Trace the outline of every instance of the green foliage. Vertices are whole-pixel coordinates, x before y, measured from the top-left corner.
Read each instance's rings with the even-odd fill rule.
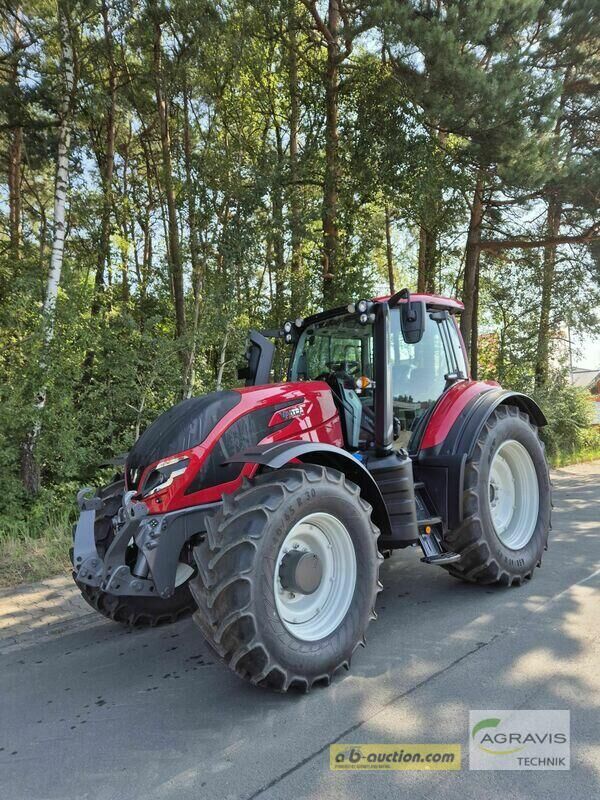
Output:
[[[0,540],[23,552],[27,540],[65,545],[76,486],[102,481],[105,460],[126,450],[150,421],[189,392],[198,394],[234,384],[247,328],[275,327],[287,318],[313,313],[323,304],[323,218],[326,139],[326,46],[306,3],[233,0],[219,4],[189,0],[72,0],[62,4],[76,58],[76,83],[69,109],[71,137],[66,243],[51,343],[44,345],[42,315],[53,236],[53,207],[62,67],[56,2],[26,0],[0,9],[0,467]],[[485,174],[485,237],[543,237],[548,197],[560,195],[563,205],[562,232],[589,230],[598,206],[598,9],[590,2],[394,2],[375,0],[351,7],[354,24],[339,37],[337,207],[338,267],[333,292],[338,303],[388,290],[387,219],[393,273],[412,287],[417,284],[419,235],[425,230],[429,236],[437,291],[459,296],[475,171]],[[544,253],[533,249],[481,255],[479,321],[482,375],[513,387],[532,390]],[[575,331],[599,331],[600,255],[594,239],[578,248],[558,247],[550,305],[551,357],[566,323]],[[539,397],[549,413],[548,448],[553,455],[595,447],[586,430],[583,400],[556,380]],[[36,501],[26,496],[21,475],[24,442],[40,424],[35,455],[41,470],[42,490]],[[177,331],[174,231],[179,242],[186,325]],[[111,143],[115,146],[112,179],[106,178]],[[47,398],[42,412],[35,405],[41,389]],[[567,101],[559,99],[569,77]],[[278,377],[286,357],[278,354]],[[193,353],[193,374],[185,371]]]
[[[593,418],[589,393],[567,384],[560,376],[556,376],[544,389],[533,390],[532,395],[547,416],[548,424],[541,432],[550,459],[570,459],[578,452],[600,446],[600,437],[590,426]]]

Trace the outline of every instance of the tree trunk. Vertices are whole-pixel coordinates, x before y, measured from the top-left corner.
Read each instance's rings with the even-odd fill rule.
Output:
[[[184,117],[183,142],[185,177],[188,213],[188,222],[190,257],[192,272],[192,287],[194,299],[192,322],[191,338],[187,356],[187,362],[184,377],[184,397],[189,398],[192,393],[195,377],[195,364],[200,314],[203,292],[204,271],[200,256],[199,239],[197,223],[196,193],[193,181],[192,166],[192,150],[189,111],[190,96],[186,78],[184,78],[183,105]]]
[[[70,28],[63,2],[58,4],[58,21],[62,68],[62,92],[59,107],[58,141],[53,216],[53,238],[50,265],[42,314],[43,338],[42,354],[40,360],[40,371],[43,381],[47,368],[48,350],[54,335],[56,301],[60,283],[64,254],[66,209],[69,175],[69,158],[71,134],[71,111],[75,82],[74,62]],[[26,491],[33,496],[38,493],[40,486],[40,473],[36,458],[36,447],[41,429],[41,415],[46,403],[46,387],[43,383],[35,399],[35,412],[33,425],[22,447],[21,476]]]
[[[433,294],[435,294],[437,256],[437,250],[436,233],[421,225],[420,229],[418,263],[418,276],[417,287],[419,292]]]
[[[550,318],[556,265],[557,244],[553,243],[545,245],[543,252],[543,258],[542,291],[541,296],[534,372],[536,389],[546,385],[548,379],[549,363]],[[559,234],[562,214],[562,205],[558,191],[554,188],[548,188],[548,199],[545,238],[552,240],[557,239]],[[564,112],[567,95],[565,88],[572,74],[573,68],[570,64],[565,71],[559,107],[559,112],[554,129],[554,142],[557,159],[559,151],[561,134],[564,120]],[[573,141],[566,156],[567,164],[570,159]]]
[[[275,280],[275,292],[273,308],[273,321],[276,325],[281,324],[286,313],[285,293],[286,279],[285,246],[283,232],[284,200],[281,179],[284,167],[284,158],[281,131],[276,119],[274,119],[275,135],[277,150],[277,166],[271,191],[272,221],[272,245],[273,269]]]
[[[543,387],[547,383],[549,362],[550,315],[555,272],[557,245],[549,245],[544,248],[543,255],[543,267],[542,284],[535,364],[535,384],[537,388]],[[550,197],[548,204],[546,225],[547,237],[552,238],[557,237],[560,228],[562,209],[562,205],[554,192]]]
[[[427,232],[424,226],[420,224],[419,231],[418,265],[417,282],[417,290],[420,294],[425,292],[425,271],[427,239]]]
[[[388,277],[389,288],[392,295],[395,293],[395,285],[393,263],[393,255],[391,235],[391,216],[389,208],[386,202],[384,210],[385,218],[386,253],[386,257]]]
[[[339,80],[339,61],[340,57],[339,34],[340,14],[337,0],[328,0],[328,28],[330,36],[327,41],[327,52],[325,76],[325,98],[326,108],[325,131],[325,163],[324,190],[322,214],[323,240],[323,300],[325,309],[335,303],[339,235],[337,223],[339,175],[339,139],[338,122]]]
[[[226,329],[221,348],[220,349],[218,367],[215,391],[221,391],[225,365],[226,365],[226,352],[229,333],[229,329]]]
[[[14,96],[16,113],[13,111],[17,124],[10,130],[8,153],[8,181],[9,203],[9,241],[11,256],[14,264],[19,258],[21,231],[21,191],[22,169],[23,135],[23,129],[20,123],[22,111],[21,104],[18,54],[21,42],[21,33],[20,10],[18,6],[14,10],[14,21],[12,35],[12,44],[15,55],[12,67],[10,71],[10,90],[14,92]]]
[[[107,0],[102,0],[101,11],[103,27],[104,42],[108,67],[108,107],[106,117],[106,137],[104,154],[99,163],[103,193],[99,244],[95,277],[95,290],[91,308],[92,318],[100,312],[101,302],[100,296],[104,285],[104,274],[105,268],[109,261],[110,255],[112,197],[112,184],[114,169],[115,137],[116,133],[116,74],[112,33],[109,16],[109,6]]]
[[[471,377],[474,381],[478,379],[478,321],[479,299],[480,273],[479,262],[477,265],[475,280],[475,287],[473,301],[473,308],[471,334],[470,363],[470,369]]]
[[[22,158],[23,128],[19,125],[13,129],[10,138],[8,157],[8,180],[9,202],[9,240],[11,255],[14,264],[19,258],[21,233],[21,192]]]
[[[303,283],[301,247],[302,232],[301,227],[301,208],[299,190],[298,138],[299,134],[300,109],[298,79],[297,36],[298,21],[296,14],[296,0],[289,0],[288,11],[289,39],[289,61],[288,65],[290,106],[289,121],[289,172],[290,176],[289,199],[291,250],[291,272],[290,276],[291,310],[293,315],[298,316],[305,303],[302,294]]]
[[[442,187],[439,182],[438,171],[435,165],[427,165],[431,174],[430,178],[431,190],[426,197],[426,206],[420,224],[419,252],[418,263],[418,291],[425,293],[434,294],[436,290],[438,259],[439,259],[438,244],[439,229],[444,201]],[[442,130],[438,130],[436,136],[440,149],[444,147],[448,134]]]
[[[471,208],[470,218],[465,255],[465,264],[463,282],[463,298],[464,310],[461,316],[461,331],[469,359],[471,354],[471,342],[473,326],[473,316],[476,311],[475,307],[476,297],[476,286],[479,261],[482,226],[485,210],[483,200],[484,182],[482,172],[478,172]]]
[[[115,138],[116,134],[116,75],[113,40],[109,16],[109,6],[107,0],[102,0],[101,9],[105,54],[108,66],[108,107],[106,115],[106,136],[104,144],[104,152],[96,151],[103,195],[99,239],[94,282],[94,291],[90,308],[90,315],[92,320],[100,314],[104,284],[105,270],[110,260],[110,243],[112,230],[111,219],[113,201],[112,185],[114,170]],[[95,354],[94,349],[90,348],[85,354],[82,381],[83,385],[91,382]]]
[[[162,24],[157,20],[155,24],[155,30],[153,54],[156,101],[160,132],[162,160],[162,188],[165,193],[167,204],[168,254],[176,320],[176,338],[180,344],[179,352],[182,368],[182,389],[188,361],[184,348],[186,330],[183,272],[175,194],[172,176],[171,147],[168,103],[163,89],[162,50]]]

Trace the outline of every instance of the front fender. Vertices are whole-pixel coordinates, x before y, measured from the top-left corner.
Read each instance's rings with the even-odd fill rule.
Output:
[[[273,469],[279,469],[295,461],[329,467],[342,472],[352,481],[360,487],[362,496],[373,508],[373,519],[384,538],[392,535],[391,523],[387,507],[377,483],[369,471],[360,460],[341,448],[325,443],[296,440],[291,441],[261,444],[232,456],[226,461],[236,463],[251,463]]]

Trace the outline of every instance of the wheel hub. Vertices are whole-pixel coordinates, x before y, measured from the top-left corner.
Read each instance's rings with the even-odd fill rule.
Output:
[[[295,549],[287,553],[282,560],[279,569],[279,578],[282,588],[288,592],[306,595],[313,594],[319,587],[323,574],[322,564],[318,556],[314,553]]]

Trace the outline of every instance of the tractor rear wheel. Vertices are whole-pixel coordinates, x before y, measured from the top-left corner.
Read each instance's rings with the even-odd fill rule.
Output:
[[[358,645],[364,645],[364,634],[370,620],[375,618],[375,599],[382,586],[377,580],[381,557],[376,546],[379,532],[371,520],[371,507],[360,495],[359,488],[338,471],[318,466],[290,467],[258,476],[224,499],[221,510],[207,521],[207,538],[193,550],[199,574],[189,584],[199,608],[193,616],[207,641],[231,670],[254,684],[284,692],[293,687],[307,692],[317,681],[327,684],[342,665],[347,668]]]
[[[462,555],[461,561],[445,567],[451,574],[466,581],[487,584],[519,585],[532,577],[534,569],[540,566],[550,529],[551,497],[550,481],[543,443],[529,417],[513,406],[501,405],[491,414],[483,428],[465,470],[465,487],[463,499],[464,519],[460,527],[447,534],[448,547]]]

